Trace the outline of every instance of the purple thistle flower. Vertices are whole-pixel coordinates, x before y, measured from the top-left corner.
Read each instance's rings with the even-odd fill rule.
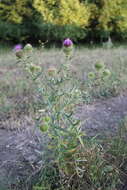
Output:
[[[22,45],[20,44],[19,44],[15,46],[14,49],[16,52],[21,50],[22,49]]]
[[[73,45],[73,42],[68,38],[64,40],[63,44],[65,47],[69,47]]]

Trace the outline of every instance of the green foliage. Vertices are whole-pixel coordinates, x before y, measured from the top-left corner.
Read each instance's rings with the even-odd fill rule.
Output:
[[[12,41],[16,43],[24,40],[27,38],[25,28],[22,26],[18,24],[13,24],[8,22],[0,21],[0,39],[4,41]]]
[[[24,17],[30,17],[32,15],[32,11],[30,7],[29,8],[29,4],[32,2],[29,0],[14,0],[16,1],[10,0],[9,2],[6,0],[5,1],[1,1],[0,4],[0,14],[1,20],[6,21],[12,23],[18,24],[22,23]]]
[[[90,14],[88,6],[79,2],[79,0],[67,0],[69,1],[63,0],[60,1],[56,0],[46,0],[48,1],[40,0],[34,0],[33,6],[42,16],[46,22],[52,23],[58,25],[72,25],[82,27],[88,26],[88,22]]]
[[[76,26],[70,25],[61,26],[50,23],[43,23],[39,22],[41,23],[35,23],[36,31],[37,31],[37,35],[38,39],[42,40],[43,41],[49,40],[48,41],[50,42],[59,41],[59,42],[68,37],[76,41],[79,39],[84,39],[86,35],[87,31],[85,29],[81,29],[81,28]]]
[[[75,0],[59,0],[61,1],[55,0],[21,0],[9,1],[5,0],[0,2],[0,14],[1,26],[0,24],[1,33],[0,38],[4,40],[10,40],[15,41],[15,39],[20,41],[24,41],[28,39],[32,39],[33,41],[37,41],[38,39],[46,41],[58,41],[62,40],[67,37],[69,37],[76,41],[81,39],[90,38],[93,40],[99,38],[104,39],[108,39],[109,35],[126,39],[127,35],[126,31],[127,27],[126,21],[127,17],[127,2],[123,0],[116,0],[112,1],[108,0],[107,1],[103,0],[98,1],[98,0],[93,1],[89,0],[81,0],[83,1]],[[3,20],[5,25],[2,29],[2,22]]]
[[[52,41],[57,40],[55,41],[60,41],[68,37],[69,37],[74,40],[85,38],[86,34],[85,28],[88,26],[89,23],[90,11],[88,6],[86,5],[81,4],[78,0],[74,0],[64,1],[66,0],[59,1],[55,0],[53,1],[49,0],[47,1],[35,0],[33,4],[33,5],[36,10],[41,16],[43,21],[40,25],[41,29],[40,36],[41,34],[40,39],[44,38],[49,40]]]
[[[106,31],[110,33],[113,32],[119,33],[119,34],[123,35],[123,33],[125,33],[127,29],[127,25],[126,21],[127,17],[127,2],[123,0],[116,0],[112,1],[108,0],[106,1],[102,0],[102,5],[103,5],[101,9],[100,8],[99,23],[98,28],[102,31]]]

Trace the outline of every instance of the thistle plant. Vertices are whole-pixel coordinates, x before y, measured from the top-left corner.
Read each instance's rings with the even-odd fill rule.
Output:
[[[80,186],[83,189],[90,187],[92,189],[97,189],[101,188],[101,186],[110,190],[114,187],[118,178],[115,172],[114,168],[110,168],[109,172],[109,166],[104,160],[101,148],[101,146],[94,144],[88,144],[81,130],[81,124],[80,120],[76,118],[75,113],[75,109],[77,105],[82,102],[82,94],[78,86],[77,81],[73,76],[71,70],[71,66],[69,61],[72,54],[73,47],[73,43],[70,39],[66,39],[63,44],[63,50],[65,54],[65,64],[59,65],[58,67],[52,66],[47,69],[41,67],[32,62],[31,55],[31,51],[24,47],[22,51],[23,51],[23,56],[21,60],[23,66],[28,75],[36,85],[38,96],[40,98],[39,103],[40,101],[39,109],[36,110],[35,116],[36,124],[42,133],[43,134],[47,134],[49,140],[47,145],[48,149],[47,153],[52,153],[52,159],[50,164],[49,159],[49,155],[47,155],[48,162],[47,164],[48,166],[43,174],[42,181],[35,189],[44,189],[51,190],[52,181],[56,183],[54,180],[55,176],[50,176],[52,175],[54,166],[57,171],[57,181],[59,177],[59,189],[63,190],[64,189],[81,189]],[[103,70],[99,65],[94,73],[93,72],[89,73],[91,81],[97,77],[104,75],[105,78],[107,74],[109,74],[107,70],[103,66]],[[109,179],[109,173],[113,175]],[[51,179],[45,180],[46,176]],[[66,179],[66,182],[65,182],[61,179]],[[100,78],[96,78],[97,81]],[[113,180],[113,186],[111,183]],[[31,47],[33,52],[32,45]]]
[[[77,85],[76,86],[76,81],[72,77],[72,75],[69,62],[67,61],[70,57],[73,44],[72,41],[68,39],[64,41],[64,51],[66,59],[66,63],[61,65],[57,68],[53,66],[43,70],[40,75],[41,68],[30,61],[29,52],[21,59],[24,65],[24,69],[28,71],[29,75],[36,85],[39,97],[42,97],[41,101],[41,109],[36,110],[37,114],[36,121],[37,127],[39,127],[42,132],[47,134],[50,139],[49,148],[53,149],[56,160],[55,160],[58,164],[61,171],[67,174],[75,172],[75,166],[73,166],[74,160],[76,155],[79,151],[79,146],[83,147],[81,128],[81,122],[76,118],[74,113],[76,105],[81,102],[81,93]],[[28,45],[24,47],[23,51],[26,53],[26,50],[29,50]]]
[[[110,70],[106,68],[105,64],[102,62],[97,62],[95,65],[95,70],[94,75],[95,75],[93,79],[94,79],[94,85],[97,87],[102,85],[103,86],[109,78],[111,74]]]
[[[107,69],[105,65],[102,61],[100,62],[95,63],[94,67],[94,71],[89,72],[87,76],[88,76],[86,81],[85,82],[85,91],[87,91],[87,95],[88,93],[90,97],[91,96],[90,100],[91,99],[93,98],[91,97],[97,97],[106,96],[109,90],[109,84],[111,73],[111,72],[108,68]]]
[[[40,115],[38,119],[38,124],[42,132],[46,132],[51,139],[49,147],[52,148],[55,154],[56,161],[58,164],[60,169],[62,173],[70,174],[74,173],[75,167],[73,166],[75,155],[79,150],[79,146],[83,146],[81,138],[82,135],[80,122],[74,115],[75,108],[76,104],[80,103],[81,99],[81,93],[71,75],[71,72],[69,66],[69,62],[59,66],[59,68],[51,67],[47,70],[43,72],[43,75],[41,79],[43,81],[43,85],[39,83],[39,90],[42,94],[43,98],[44,112],[40,111]],[[67,56],[69,56],[68,53],[67,51]]]

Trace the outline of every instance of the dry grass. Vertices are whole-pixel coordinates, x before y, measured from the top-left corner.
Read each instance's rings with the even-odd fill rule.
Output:
[[[6,120],[10,119],[12,123],[13,122],[18,120],[21,116],[21,118],[25,115],[32,115],[33,109],[36,105],[36,98],[34,94],[34,87],[28,79],[26,81],[26,77],[17,61],[13,51],[9,50],[3,51],[5,50],[0,49],[0,118],[1,126],[7,126],[2,124],[3,122],[6,123]],[[90,49],[86,48],[78,48],[74,50],[74,56],[72,60],[72,64],[81,82],[84,80],[84,75],[88,72],[94,69],[94,65],[97,61],[102,60],[104,61],[106,65],[110,68],[114,75],[120,78],[122,82],[120,87],[122,91],[124,89],[127,87],[127,55],[125,47],[120,47],[111,49],[95,48]],[[45,50],[46,49],[40,50],[36,50],[33,55],[33,59],[43,67],[48,67],[52,65],[54,66],[64,63],[64,56],[61,50],[53,48],[55,49]],[[11,126],[14,124],[8,124]]]

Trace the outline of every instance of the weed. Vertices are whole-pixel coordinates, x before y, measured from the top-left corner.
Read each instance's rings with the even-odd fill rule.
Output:
[[[82,95],[77,82],[77,78],[71,77],[73,76],[70,68],[70,59],[72,47],[64,46],[64,51],[66,55],[66,63],[62,64],[57,67],[52,66],[45,70],[45,69],[31,62],[31,58],[28,51],[21,60],[25,70],[29,72],[29,76],[36,85],[37,89],[37,93],[40,95],[41,101],[41,109],[36,111],[37,112],[36,119],[36,123],[42,133],[46,133],[50,139],[49,141],[48,148],[53,154],[53,160],[48,162],[48,165],[43,168],[42,172],[41,181],[39,180],[38,184],[34,186],[34,190],[38,190],[48,189],[46,190],[57,189],[62,190],[91,189],[95,190],[100,189],[110,190],[115,189],[120,182],[119,175],[119,169],[107,160],[105,158],[105,151],[101,145],[97,143],[92,139],[86,139],[81,130],[81,123],[75,116],[74,112],[76,105],[82,101]],[[89,82],[91,90],[95,85],[97,90],[104,85],[107,79],[111,74],[110,70],[106,69],[104,63],[96,63],[95,66],[96,71],[88,74],[90,80]],[[69,48],[69,50],[65,51],[65,48]],[[69,46],[73,46],[71,42]]]

